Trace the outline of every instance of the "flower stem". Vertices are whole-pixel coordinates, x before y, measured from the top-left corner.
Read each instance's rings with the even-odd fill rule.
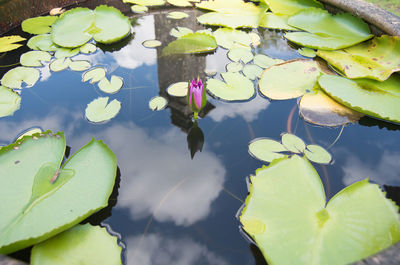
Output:
[[[197,121],[198,117],[198,112],[194,112],[194,120]]]

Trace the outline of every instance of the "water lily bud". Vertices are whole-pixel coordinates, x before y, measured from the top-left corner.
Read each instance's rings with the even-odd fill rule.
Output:
[[[187,102],[188,104],[191,108],[193,112],[197,113],[206,105],[207,101],[206,94],[202,81],[198,78],[196,82],[194,78],[188,85]]]

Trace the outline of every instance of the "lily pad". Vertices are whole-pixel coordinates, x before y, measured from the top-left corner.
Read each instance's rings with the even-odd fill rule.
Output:
[[[260,36],[256,33],[255,32],[251,32],[248,34],[251,40],[251,44],[254,48],[260,45],[261,44],[261,40]]]
[[[286,61],[279,59],[275,59],[263,54],[258,54],[254,56],[254,64],[259,66],[260,67],[265,69],[274,65],[282,63]]]
[[[31,18],[24,20],[21,24],[22,30],[31,34],[42,34],[49,33],[51,30],[51,25],[59,18],[56,16],[41,16],[37,17]]]
[[[47,52],[43,51],[29,51],[27,52],[22,54],[20,58],[20,62],[22,66],[31,67],[36,67],[43,66],[42,61],[48,62],[50,61],[52,56]]]
[[[269,264],[289,264],[308,265],[327,264],[334,265],[349,264],[367,257],[388,247],[400,240],[400,220],[397,208],[393,202],[385,198],[384,194],[377,185],[368,183],[367,179],[353,184],[337,194],[326,204],[325,192],[320,177],[307,159],[295,155],[290,158],[285,158],[275,161],[268,166],[257,170],[255,176],[251,176],[250,191],[240,217],[243,228],[255,241]]]
[[[144,13],[148,11],[148,7],[147,6],[137,5],[132,5],[131,8],[132,12],[139,13]]]
[[[32,128],[31,128],[21,133],[17,138],[17,140],[19,140],[23,138],[25,136],[32,136],[33,134],[42,133],[42,129],[39,127],[34,127]]]
[[[321,164],[328,164],[332,161],[332,157],[330,153],[322,147],[318,145],[307,145],[306,150],[305,148],[304,153],[307,158],[308,159],[313,162]]]
[[[74,71],[84,71],[90,68],[91,66],[90,62],[88,61],[83,60],[79,60],[77,61],[71,61],[69,65],[69,68]]]
[[[167,106],[168,102],[165,98],[160,96],[155,96],[157,97],[153,97],[149,102],[149,108],[154,111],[163,110]]]
[[[55,60],[50,63],[49,68],[54,72],[58,72],[67,69],[72,62],[70,58],[67,58],[63,57],[65,58],[60,58]]]
[[[147,48],[155,48],[160,46],[163,44],[158,40],[147,40],[143,42],[142,45]]]
[[[181,97],[187,96],[188,90],[188,82],[176,82],[178,83],[171,84],[167,89],[167,93],[172,96]]]
[[[188,7],[193,5],[187,0],[167,0],[168,3],[175,6],[184,7]]]
[[[83,225],[78,225],[54,237],[34,246],[32,250],[31,261],[31,265],[49,265],[56,264],[60,265],[81,264],[99,264],[118,265],[122,264],[121,257],[122,248],[118,244],[118,238],[108,233],[105,227],[93,226],[89,224],[85,224]]]
[[[178,38],[179,38],[190,33],[192,33],[194,32],[190,29],[186,27],[179,27],[171,29],[170,34],[170,35],[175,37]]]
[[[250,36],[246,32],[239,30],[232,29],[226,28],[219,28],[213,34],[215,38],[218,45],[222,47],[227,49],[231,49],[234,45],[236,43],[246,47],[250,47],[252,41],[251,40]]]
[[[323,8],[323,5],[319,2],[315,0],[261,0],[267,3],[273,13],[277,14],[286,15],[293,15],[305,9],[312,7],[319,8]]]
[[[267,162],[271,162],[276,159],[280,159],[286,156],[281,152],[286,152],[287,150],[282,144],[274,140],[265,138],[258,138],[249,143],[249,145],[248,149],[250,154],[257,159]]]
[[[209,92],[216,97],[225,101],[243,101],[248,100],[255,95],[255,91],[253,82],[241,74],[237,73],[225,72],[227,73],[220,73],[225,82],[217,79],[212,78],[207,80],[206,87]]]
[[[242,70],[243,69],[243,65],[239,62],[231,62],[226,65],[226,71],[229,72],[238,72]]]
[[[242,47],[236,47],[231,49],[230,49],[227,55],[229,59],[235,62],[237,62],[241,61],[245,64],[253,60],[254,56],[250,49],[249,49]]]
[[[78,151],[59,169],[64,156],[66,145],[63,133],[53,134],[48,131],[42,134],[35,134],[31,136],[26,136],[21,140],[0,150],[0,198],[9,202],[0,205],[0,213],[2,217],[0,221],[0,253],[7,254],[40,242],[74,226],[95,212],[107,206],[109,197],[113,188],[117,171],[116,157],[108,147],[100,141],[92,140]],[[10,182],[10,176],[14,178]]]
[[[115,99],[108,103],[108,97],[99,97],[88,104],[86,109],[85,111],[85,115],[88,120],[94,123],[97,123],[107,121],[115,117],[119,112],[121,108],[121,102]]]
[[[123,0],[124,3],[128,3],[137,5],[146,6],[159,6],[164,5],[166,0]]]
[[[355,111],[381,119],[393,122],[400,123],[400,104],[400,75],[394,73],[390,78],[383,82],[370,79],[363,79],[351,80],[342,77],[330,75],[322,75],[318,81],[322,89],[333,99]]]
[[[97,49],[97,48],[94,44],[90,43],[87,43],[85,44],[79,48],[81,53],[87,54],[94,53]]]
[[[319,69],[318,65],[315,61],[304,59],[296,59],[280,64],[272,66],[264,71],[264,72],[259,80],[259,84],[260,92],[265,96],[271,99],[280,100],[296,98],[312,91],[321,73]]]
[[[61,58],[68,57],[72,57],[78,54],[79,54],[80,50],[79,48],[72,49],[68,48],[57,48],[56,52],[55,53],[54,57],[58,59]]]
[[[178,11],[174,11],[169,13],[168,13],[167,17],[173,19],[183,19],[188,17],[189,15],[186,13]]]
[[[43,34],[35,36],[34,36],[28,40],[27,45],[30,49],[34,50],[49,51],[56,51],[59,47],[55,44],[53,42],[50,34]]]
[[[82,76],[82,81],[85,82],[90,81],[91,84],[98,82],[104,78],[106,74],[106,70],[104,68],[100,67],[95,67],[97,68],[93,68],[85,72]]]
[[[348,13],[342,13],[334,15],[331,15],[328,11],[316,8],[309,8],[290,17],[288,21],[289,25],[306,31],[308,32],[294,32],[286,33],[284,37],[297,44],[311,48],[327,50],[334,50],[348,47],[372,38],[373,36],[370,32],[368,25],[360,18],[355,17]]]
[[[316,57],[316,51],[312,49],[305,47],[298,49],[298,53],[303,56],[307,57],[312,58]]]
[[[118,9],[102,5],[93,10],[86,8],[74,8],[66,12],[53,24],[51,34],[53,42],[60,46],[68,48],[74,48],[82,45],[89,41],[92,37],[98,42],[106,44],[117,42],[129,34],[130,34],[130,23],[129,18],[125,17]]]
[[[180,37],[176,40],[170,43],[169,43],[167,47],[163,48],[162,55],[182,54],[195,53],[200,53],[213,51],[217,48],[217,44],[215,38],[208,34],[195,32],[197,33],[190,33]]]
[[[117,92],[122,88],[123,84],[123,79],[120,77],[113,75],[112,76],[110,80],[110,81],[105,77],[99,81],[98,85],[100,90],[106,93],[113,94]]]
[[[26,39],[20,36],[16,35],[11,35],[13,36],[8,36],[0,37],[0,52],[4,52],[14,50],[24,45],[21,44],[16,44],[16,42],[20,42],[21,41],[26,40]]]
[[[299,154],[304,152],[306,146],[302,139],[298,137],[295,135],[288,133],[286,133],[282,135],[282,143],[288,151]]]
[[[13,115],[15,111],[19,110],[20,106],[20,103],[21,99],[19,95],[10,89],[2,86],[0,86],[0,117],[4,117],[8,116]]]
[[[22,87],[22,82],[25,82],[27,86],[33,86],[38,80],[40,76],[40,71],[34,68],[20,66],[12,69],[5,73],[1,80],[1,84],[6,87],[16,89],[21,89]]]
[[[242,71],[245,76],[251,80],[255,80],[257,76],[258,79],[262,74],[263,72],[263,69],[260,67],[254,64],[248,64],[244,66]]]
[[[288,30],[297,31],[298,29],[289,25],[288,22],[289,16],[287,15],[281,15],[275,14],[271,12],[267,12],[262,15],[262,16],[260,20],[259,25],[261,27],[272,29]]]
[[[383,81],[389,78],[391,74],[400,70],[400,37],[383,35],[383,36],[375,38],[367,42],[341,50],[335,51],[327,51],[319,50],[317,54],[343,73],[350,78],[368,78]]]

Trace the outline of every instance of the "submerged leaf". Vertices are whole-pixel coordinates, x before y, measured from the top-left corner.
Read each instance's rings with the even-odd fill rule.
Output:
[[[55,264],[59,265],[82,264],[97,264],[118,265],[122,264],[121,257],[122,248],[118,244],[118,240],[116,236],[113,236],[108,233],[105,227],[93,226],[89,224],[82,225],[78,225],[54,237],[34,246],[32,250],[31,263],[33,265],[51,265]]]
[[[123,79],[120,77],[113,75],[112,76],[110,80],[110,81],[105,77],[99,81],[98,85],[100,90],[106,93],[113,94],[117,92],[122,88],[123,84]]]
[[[224,73],[220,73],[225,82],[217,79],[212,78],[207,80],[206,87],[209,92],[216,97],[223,100],[228,101],[243,101],[248,100],[255,95],[255,91],[253,82],[241,74],[237,73],[228,72]]]
[[[31,67],[36,67],[43,66],[42,61],[48,62],[50,61],[52,56],[47,52],[43,51],[29,51],[27,52],[22,54],[20,58],[20,62],[22,66]]]
[[[308,265],[327,264],[334,265],[349,264],[369,256],[399,241],[400,237],[400,221],[397,209],[393,202],[386,199],[384,194],[377,185],[368,183],[368,179],[358,182],[337,193],[325,207],[326,200],[323,186],[319,176],[307,159],[295,155],[290,158],[285,158],[275,161],[269,166],[257,170],[255,176],[251,176],[250,191],[240,217],[243,228],[255,241],[269,264],[291,264]]]
[[[188,91],[188,82],[176,82],[178,83],[171,84],[167,89],[167,93],[172,96],[183,97],[187,95]]]
[[[33,86],[38,80],[40,76],[40,71],[34,68],[20,66],[12,69],[5,73],[1,80],[1,84],[6,87],[16,89],[21,89],[22,87],[22,82],[24,82],[29,86]]]
[[[274,140],[265,138],[257,138],[259,139],[254,139],[249,145],[248,149],[250,154],[256,158],[257,159],[267,162],[271,162],[276,159],[280,159],[286,156],[280,152],[286,152],[287,150],[282,144]]]
[[[10,89],[2,86],[0,86],[0,117],[4,117],[8,116],[13,115],[15,111],[19,110],[20,106],[20,103],[21,99],[19,95]]]
[[[99,97],[88,104],[85,111],[85,115],[88,120],[92,122],[97,123],[107,121],[115,117],[119,112],[121,108],[121,102],[115,99],[108,103],[108,97]]]
[[[26,40],[26,39],[17,35],[11,35],[13,36],[8,36],[0,37],[0,52],[4,52],[14,50],[24,45],[21,44],[16,44],[16,42],[20,42],[21,41]]]
[[[82,74],[82,81],[85,82],[90,81],[91,84],[95,83],[101,80],[105,77],[106,73],[106,71],[104,68],[100,67],[96,67],[89,70]]]
[[[215,38],[208,34],[195,32],[197,33],[190,33],[180,37],[176,40],[170,43],[169,43],[167,47],[163,48],[162,53],[164,55],[180,54],[195,53],[209,52],[214,50],[217,48],[217,44]]]
[[[56,16],[41,16],[37,17],[31,18],[24,20],[21,24],[22,30],[31,34],[42,34],[49,33],[51,30],[51,25],[59,18]]]
[[[149,108],[154,111],[162,110],[163,109],[167,106],[168,102],[167,101],[164,97],[158,96],[154,97],[149,101]]]

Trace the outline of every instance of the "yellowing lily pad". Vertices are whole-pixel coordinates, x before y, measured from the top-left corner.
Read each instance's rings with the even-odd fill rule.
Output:
[[[121,108],[121,102],[115,99],[108,103],[108,97],[99,97],[88,104],[86,109],[85,111],[85,115],[88,120],[94,123],[98,123],[102,122],[107,121],[115,117],[119,112]]]
[[[262,0],[267,3],[273,13],[283,15],[293,15],[303,10],[311,7],[322,8],[323,8],[323,5],[319,2],[315,0]]]
[[[175,6],[184,7],[188,7],[193,5],[187,0],[167,0],[168,3]]]
[[[59,18],[56,16],[41,16],[37,17],[31,18],[24,20],[21,24],[22,30],[31,34],[42,34],[49,33],[51,30],[51,25]]]
[[[131,8],[132,12],[139,13],[144,13],[148,11],[148,7],[147,6],[137,5],[132,5]]]
[[[307,145],[306,150],[305,148],[304,153],[307,158],[308,159],[313,162],[321,164],[328,164],[332,161],[332,157],[330,153],[322,147],[318,145]]]
[[[360,18],[355,17],[348,13],[342,13],[334,15],[331,15],[328,11],[316,8],[309,8],[290,17],[288,21],[289,25],[306,31],[308,32],[290,32],[285,34],[285,37],[291,41],[297,44],[311,48],[327,50],[334,50],[348,47],[372,38],[373,36],[370,32],[368,25]]]
[[[377,37],[367,42],[341,50],[335,51],[329,51],[319,50],[317,54],[343,73],[350,78],[368,78],[383,81],[389,78],[391,74],[400,70],[400,37],[384,35],[380,37]]]
[[[13,115],[15,111],[19,110],[20,106],[20,103],[21,99],[19,95],[10,89],[2,86],[0,86],[0,117],[4,117],[8,116]]]
[[[264,70],[260,67],[258,65],[252,64],[246,64],[243,68],[243,70],[242,71],[245,76],[251,80],[255,80],[256,76],[257,77],[259,78],[262,74]]]
[[[188,91],[188,82],[179,82],[177,83],[171,84],[167,89],[167,93],[172,96],[183,97],[187,95]]]
[[[303,153],[306,147],[306,146],[302,139],[298,137],[295,135],[288,133],[286,133],[282,135],[282,143],[288,151],[295,153]]]
[[[205,33],[201,33],[195,32],[197,33],[190,33],[180,37],[176,40],[170,43],[169,43],[167,47],[163,48],[162,53],[164,55],[180,54],[197,53],[209,52],[214,50],[217,48],[217,44],[215,38],[211,35]]]
[[[110,81],[105,77],[99,81],[98,85],[100,90],[106,93],[113,94],[117,92],[122,88],[123,84],[123,79],[120,77],[113,75],[110,80]]]
[[[149,108],[154,111],[162,110],[163,108],[164,110],[168,103],[168,102],[165,98],[160,96],[155,96],[157,97],[153,97],[149,102]]]
[[[27,46],[33,50],[50,51],[56,51],[59,47],[53,43],[52,39],[50,34],[43,34],[35,36],[34,36],[28,40]]]
[[[317,81],[317,79],[321,73],[319,69],[318,65],[315,61],[303,59],[296,59],[281,64],[270,66],[272,67],[266,69],[259,80],[259,84],[260,92],[265,96],[271,99],[278,100],[288,99],[300,97],[302,95],[312,91]]]
[[[5,73],[1,80],[1,84],[6,87],[16,89],[21,89],[22,87],[22,82],[25,82],[27,86],[33,86],[38,80],[40,76],[40,71],[34,68],[20,66],[12,69]]]
[[[188,17],[189,15],[186,13],[178,11],[174,11],[169,13],[168,13],[167,17],[173,19],[183,19]]]
[[[225,82],[217,79],[212,78],[207,80],[206,87],[209,92],[216,97],[225,101],[243,101],[248,100],[255,95],[255,91],[253,82],[241,74],[237,73],[225,72],[227,73],[220,73]]]
[[[229,59],[235,62],[237,62],[241,61],[245,64],[251,61],[254,57],[253,53],[249,49],[242,47],[236,47],[230,49],[227,55]]]
[[[101,80],[105,77],[106,73],[106,71],[104,68],[100,67],[96,67],[85,72],[82,76],[82,81],[85,82],[90,81],[91,84],[95,83]]]
[[[50,61],[52,56],[47,52],[43,51],[29,51],[21,55],[20,60],[21,65],[23,66],[32,67],[36,67],[43,66],[42,61],[48,62]]]
[[[55,60],[51,62],[49,66],[50,68],[53,72],[58,72],[67,69],[71,63],[72,62],[70,58],[66,58],[64,57]]]
[[[158,40],[147,40],[143,42],[142,45],[147,48],[155,48],[160,46],[163,44]]]
[[[80,61],[71,61],[69,65],[69,68],[74,71],[84,71],[90,68],[91,66],[90,62],[88,61],[82,60],[78,60]]]
[[[254,56],[254,64],[260,66],[258,67],[264,68],[264,69],[274,65],[283,63],[285,61],[280,59],[275,59],[263,54],[258,54]]]
[[[16,44],[16,42],[20,42],[21,41],[26,40],[26,39],[17,35],[11,35],[13,36],[8,36],[0,37],[0,52],[4,52],[14,50],[24,45],[21,44]]]
[[[286,152],[287,150],[282,144],[274,140],[266,138],[257,138],[259,139],[255,139],[249,143],[249,148],[248,146],[249,153],[257,159],[267,162],[271,162],[276,159],[280,159],[286,156],[281,152]]]
[[[215,38],[218,45],[222,47],[227,49],[231,49],[234,45],[235,43],[238,44],[242,45],[245,47],[250,47],[252,41],[250,37],[246,32],[239,30],[232,29],[226,28],[219,28],[213,34]]]
[[[165,4],[165,0],[123,0],[124,3],[128,3],[137,5],[146,6],[160,6]]]

